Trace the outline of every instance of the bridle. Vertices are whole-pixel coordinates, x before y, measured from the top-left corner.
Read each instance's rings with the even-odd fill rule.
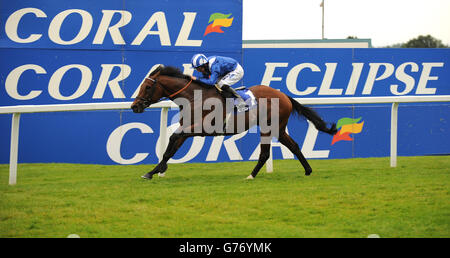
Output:
[[[149,94],[150,96],[148,99],[141,97],[137,96],[136,99],[141,100],[146,107],[150,106],[150,102],[151,102],[150,98],[151,96],[153,94]],[[155,83],[157,82],[156,79],[150,78],[145,78],[144,81],[146,80],[150,80],[153,84],[149,87],[152,87],[152,89],[155,84],[157,85],[159,85]],[[164,89],[163,90],[164,92]]]
[[[164,97],[160,99],[156,102],[155,103],[168,99],[172,99],[175,96],[187,89],[192,82],[193,81],[192,77],[190,80],[183,88],[179,90],[174,93],[170,94],[166,89],[159,84],[157,84],[157,80],[152,78],[147,77],[145,80],[150,80],[153,84],[149,86],[152,88],[156,87],[155,86],[161,88],[165,95],[169,95],[166,97]],[[144,105],[146,106],[150,106],[151,99],[150,101],[149,97],[148,99],[141,97],[136,97],[136,99],[143,101]],[[150,96],[151,98],[151,94],[149,94]]]

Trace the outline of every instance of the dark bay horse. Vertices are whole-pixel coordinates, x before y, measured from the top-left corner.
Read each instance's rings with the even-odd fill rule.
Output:
[[[247,130],[255,123],[260,126],[261,139],[269,137],[270,141],[261,141],[259,160],[251,173],[247,178],[251,179],[255,178],[261,168],[270,157],[270,143],[273,135],[297,157],[305,170],[305,175],[311,175],[312,169],[301,151],[298,144],[286,133],[286,128],[290,115],[294,113],[301,115],[313,123],[318,130],[334,136],[337,131],[335,123],[329,128],[319,115],[311,109],[302,105],[292,98],[279,91],[267,86],[259,85],[248,88],[253,94],[259,107],[265,105],[264,109],[254,109],[257,114],[256,122],[252,125],[250,111],[232,116],[230,124],[236,125],[240,116],[242,126],[221,131],[217,130],[213,131],[203,127],[203,123],[209,116],[214,115],[216,123],[220,125],[220,118],[230,117],[226,109],[213,108],[209,109],[201,108],[208,101],[213,100],[225,107],[229,99],[224,98],[215,87],[205,85],[189,76],[184,74],[178,68],[160,66],[147,77],[140,86],[139,94],[131,105],[133,112],[141,113],[150,105],[158,102],[163,98],[167,98],[177,103],[184,99],[184,104],[180,105],[180,126],[171,136],[166,150],[160,163],[152,170],[142,177],[150,180],[155,173],[164,173],[167,169],[167,163],[189,136],[206,136],[229,135],[237,134]],[[271,125],[276,124],[277,132],[263,131],[261,127],[262,122]],[[186,119],[186,117],[195,117],[196,113],[200,119]],[[199,101],[196,93],[201,92],[202,97]],[[266,121],[262,121],[260,117],[265,117]],[[200,105],[196,102],[201,101]]]

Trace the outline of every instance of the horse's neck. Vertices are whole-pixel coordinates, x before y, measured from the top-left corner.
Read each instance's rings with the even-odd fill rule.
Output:
[[[194,81],[193,81],[186,91],[186,96],[189,96],[189,99],[194,99],[195,95],[199,93],[195,91],[201,91],[202,99],[204,100],[211,97],[216,97],[221,98],[220,94],[214,86],[204,86],[200,85]]]

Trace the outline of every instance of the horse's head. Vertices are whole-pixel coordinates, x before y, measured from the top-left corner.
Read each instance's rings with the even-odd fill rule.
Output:
[[[147,78],[146,77],[140,86],[138,95],[132,103],[131,108],[134,113],[140,113],[144,112],[144,109],[153,104],[159,101],[164,96],[165,92],[159,84],[157,79],[163,66],[161,66],[154,70]]]

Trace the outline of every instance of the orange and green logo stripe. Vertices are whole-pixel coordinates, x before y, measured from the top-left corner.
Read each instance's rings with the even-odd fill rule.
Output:
[[[363,118],[361,117],[356,119],[343,117],[345,118],[338,119],[337,128],[339,130],[333,137],[331,145],[332,145],[337,142],[342,141],[353,141],[353,138],[350,137],[350,134],[356,134],[361,133],[362,129],[363,129],[364,121],[360,123],[357,123]]]
[[[221,28],[224,27],[230,27],[232,24],[234,17],[230,18],[229,18],[232,14],[213,13],[210,17],[208,22],[209,24],[206,29],[204,35],[205,36],[209,34],[214,32],[217,33],[224,33]]]

